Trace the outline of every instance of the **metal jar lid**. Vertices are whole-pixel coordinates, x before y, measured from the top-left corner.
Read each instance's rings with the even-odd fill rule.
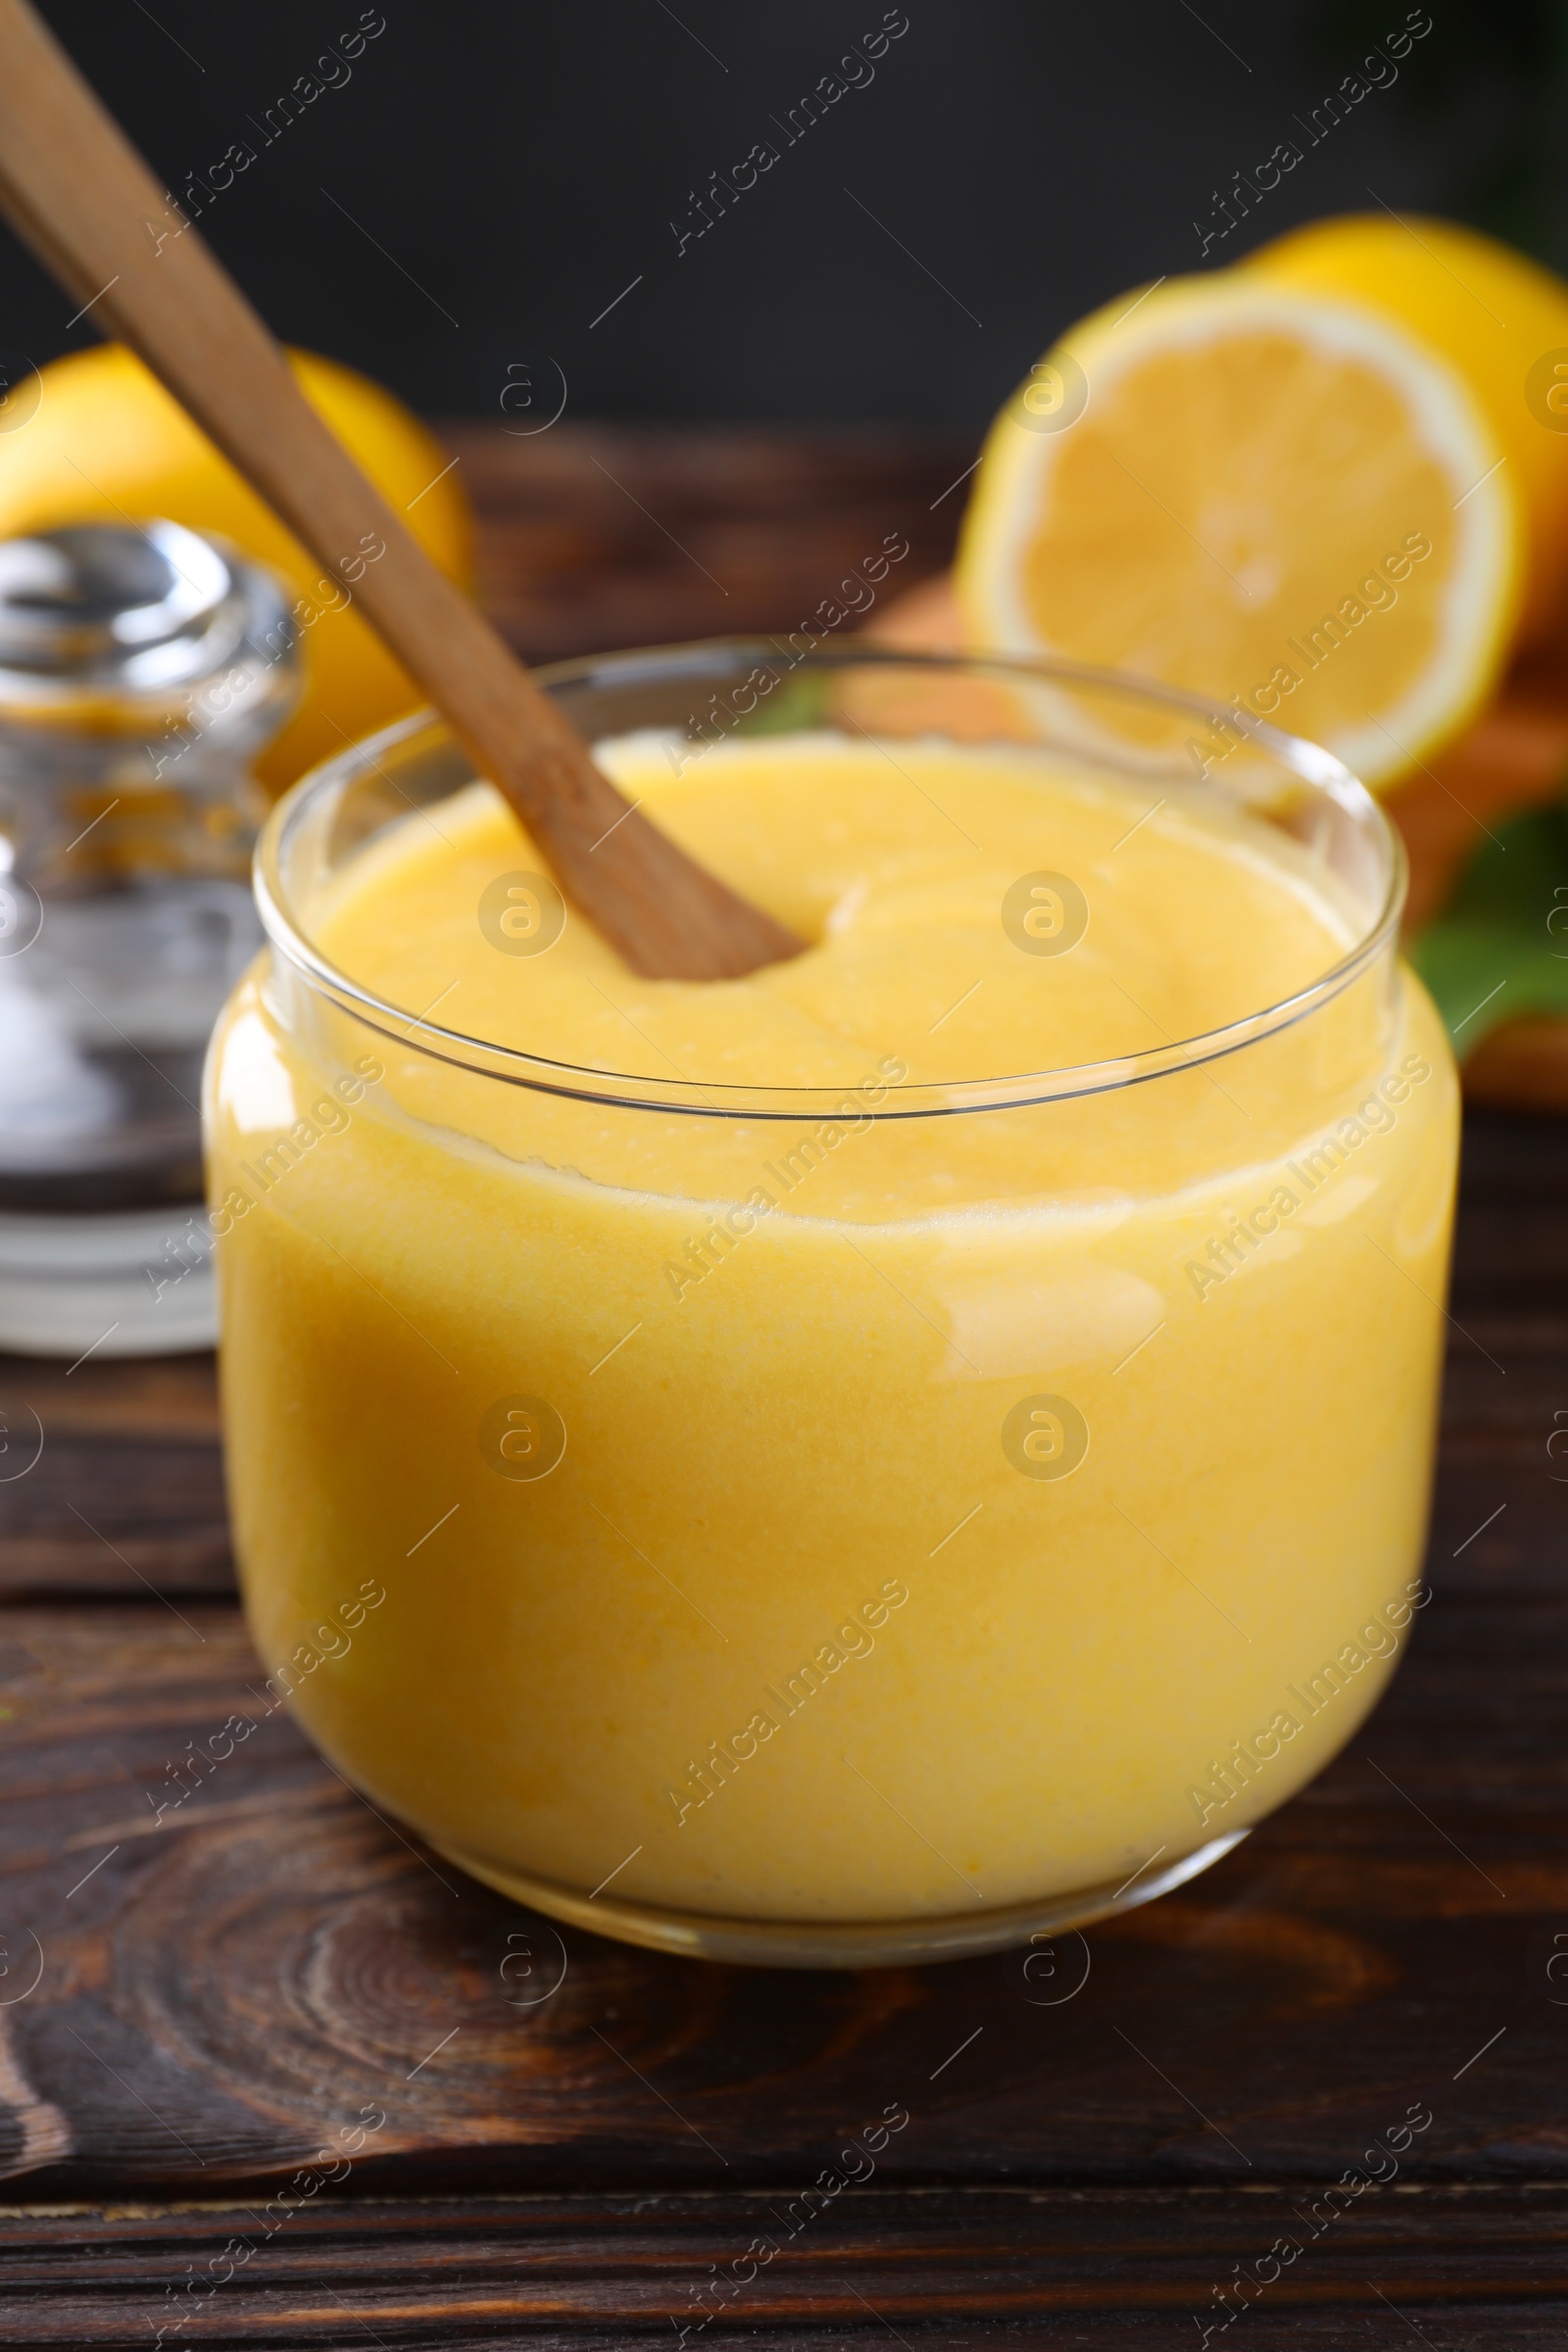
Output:
[[[224,733],[270,733],[297,696],[296,632],[281,583],[223,545],[169,520],[154,519],[142,526],[82,523],[0,542],[0,722],[60,728],[78,716],[96,732],[148,733],[173,711],[191,709],[205,686],[223,679]]]

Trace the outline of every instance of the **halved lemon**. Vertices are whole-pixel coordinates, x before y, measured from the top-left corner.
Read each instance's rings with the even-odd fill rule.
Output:
[[[1487,418],[1453,368],[1410,335],[1360,306],[1274,288],[1238,274],[1178,281],[1093,315],[1042,361],[991,428],[964,526],[956,583],[969,645],[1113,666],[1212,697],[1324,744],[1370,784],[1403,774],[1460,729],[1490,693],[1506,654],[1521,592],[1520,525],[1515,491]]]

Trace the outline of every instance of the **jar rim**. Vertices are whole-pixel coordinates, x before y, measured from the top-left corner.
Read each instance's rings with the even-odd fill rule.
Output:
[[[1141,1084],[1218,1061],[1307,1017],[1375,965],[1396,935],[1408,878],[1402,839],[1374,796],[1334,754],[1241,708],[1095,665],[1004,656],[906,651],[859,639],[791,655],[767,638],[728,637],[583,657],[536,668],[535,681],[548,692],[666,684],[769,666],[787,672],[881,668],[991,679],[1020,687],[1101,693],[1230,730],[1265,753],[1288,777],[1334,804],[1370,840],[1387,879],[1382,904],[1354,945],[1302,989],[1211,1030],[1147,1052],[1040,1071],[896,1085],[874,1105],[853,1085],[801,1087],[711,1082],[604,1071],[474,1038],[378,996],[321,955],[289,903],[287,868],[305,831],[355,783],[383,770],[380,762],[424,735],[458,753],[444,720],[428,706],[392,723],[306,772],[272,808],[256,848],[253,889],[270,947],[321,998],[388,1042],[479,1076],[598,1104],[721,1118],[809,1122],[849,1116],[881,1119],[941,1116],[986,1109],[1020,1108]]]

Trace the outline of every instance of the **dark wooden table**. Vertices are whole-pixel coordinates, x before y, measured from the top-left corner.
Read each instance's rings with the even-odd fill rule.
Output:
[[[694,1966],[546,1927],[419,1851],[329,1773],[278,1712],[159,1827],[152,1806],[229,1714],[264,1712],[232,1592],[211,1362],[0,1364],[13,1468],[45,1437],[36,1466],[0,1484],[0,2343],[444,2346],[731,2342],[1194,2346],[1232,2312],[1233,2345],[1559,2347],[1568,2331],[1568,1616],[1562,1587],[1568,1449],[1568,1126],[1493,1116],[1470,1126],[1431,1581],[1436,1594],[1388,1700],[1325,1777],[1190,1889],[1056,1948],[1052,1976],[1014,1954],[920,1971],[807,1976]],[[888,529],[910,537],[909,578],[946,561],[963,448],[871,437],[599,435],[563,428],[534,444],[468,429],[457,437],[484,514],[487,586],[513,636],[533,656],[739,626],[789,627]],[[892,2106],[909,2117],[858,2185],[806,2199],[857,2132]]]

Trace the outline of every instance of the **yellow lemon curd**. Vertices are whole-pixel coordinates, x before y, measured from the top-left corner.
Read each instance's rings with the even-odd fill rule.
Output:
[[[662,825],[812,943],[798,959],[726,984],[640,980],[571,912],[554,940],[536,854],[482,783],[387,827],[320,892],[310,925],[318,952],[408,1018],[371,1029],[265,958],[231,1000],[208,1074],[229,1470],[244,1591],[261,1658],[325,1753],[383,1807],[493,1882],[613,1930],[642,1910],[759,1922],[919,1922],[1105,1889],[1248,1826],[1318,1771],[1377,1697],[1419,1602],[1455,1152],[1453,1066],[1428,998],[1389,953],[1306,1014],[1223,1056],[1110,1085],[906,1118],[966,1083],[1140,1057],[1287,1000],[1335,966],[1369,925],[1287,828],[1183,790],[1119,780],[1034,750],[818,735],[720,744],[694,760],[631,735],[599,754]],[[561,1064],[559,1092],[467,1069],[437,1028]]]

